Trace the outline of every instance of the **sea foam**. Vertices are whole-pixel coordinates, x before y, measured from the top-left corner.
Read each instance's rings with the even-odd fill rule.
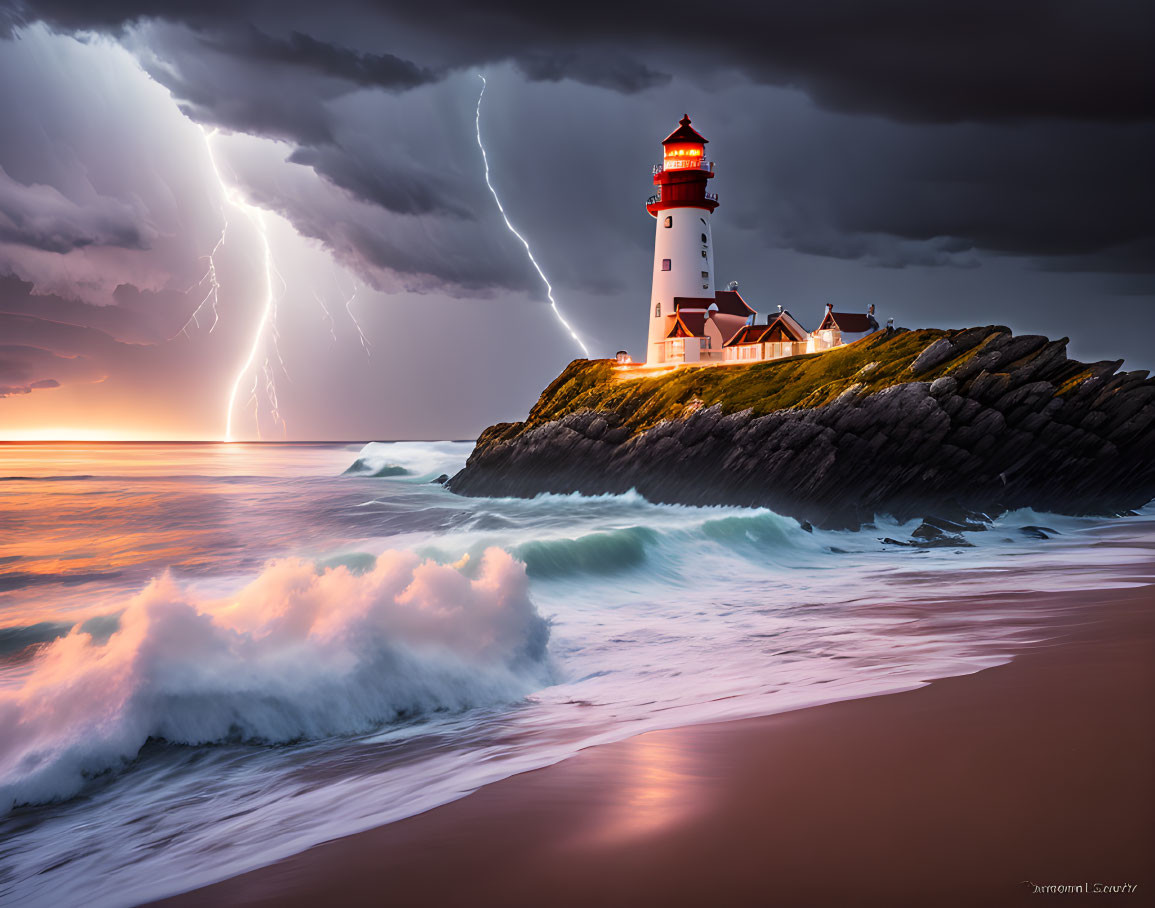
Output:
[[[525,567],[499,548],[491,548],[468,573],[397,550],[383,553],[370,571],[354,572],[341,565],[324,568],[294,558],[272,562],[252,582],[228,599],[202,601],[167,575],[157,578],[126,604],[117,630],[104,643],[79,627],[45,646],[21,687],[0,692],[0,812],[17,804],[42,802],[74,795],[91,776],[131,762],[149,738],[190,745],[230,741],[275,743],[366,731],[403,716],[515,701],[548,681],[548,625],[529,598]]]

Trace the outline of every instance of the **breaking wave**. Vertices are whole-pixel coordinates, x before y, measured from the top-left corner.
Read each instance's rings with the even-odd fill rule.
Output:
[[[547,681],[549,626],[529,598],[525,568],[502,549],[488,549],[469,573],[404,552],[385,551],[368,571],[356,572],[343,565],[324,567],[293,559],[271,562],[255,580],[227,600],[201,601],[164,574],[126,604],[116,630],[103,639],[79,626],[52,640],[57,628],[39,627],[11,635],[9,646],[43,642],[31,672],[18,689],[0,691],[0,810],[72,796],[95,774],[125,766],[151,738],[187,745],[227,742],[275,743],[369,731],[401,717],[518,700]]]
[[[638,567],[646,561],[647,549],[660,541],[659,533],[646,527],[636,526],[608,532],[597,532],[574,538],[564,538],[524,543],[516,549],[516,554],[526,565],[527,573],[532,577],[556,577],[574,574],[615,574]]]
[[[354,475],[376,477],[409,476],[409,470],[399,465],[383,462],[376,458],[368,457],[358,457],[351,466],[344,471],[344,475]]]
[[[30,625],[23,625],[0,628],[0,663],[7,661],[17,661],[31,657],[38,648],[68,634],[74,627],[73,622],[45,621]],[[119,615],[113,614],[92,617],[79,626],[79,629],[92,637],[95,642],[104,643],[119,626]]]
[[[342,474],[365,477],[411,477],[422,480],[428,480],[442,473],[454,473],[461,467],[472,447],[472,442],[405,443],[371,442],[364,445],[351,465]]]

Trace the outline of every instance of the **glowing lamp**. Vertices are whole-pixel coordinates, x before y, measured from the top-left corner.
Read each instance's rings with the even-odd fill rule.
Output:
[[[665,169],[673,169],[696,168],[700,167],[704,154],[704,145],[695,143],[679,143],[667,145],[664,150],[664,160],[663,165]]]

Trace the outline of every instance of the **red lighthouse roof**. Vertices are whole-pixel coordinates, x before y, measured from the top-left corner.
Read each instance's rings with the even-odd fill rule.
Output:
[[[708,141],[690,126],[691,121],[687,113],[680,121],[679,128],[670,134],[662,143],[664,145],[675,143],[693,143],[706,144]]]

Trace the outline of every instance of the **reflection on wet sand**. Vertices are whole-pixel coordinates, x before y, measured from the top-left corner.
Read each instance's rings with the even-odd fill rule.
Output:
[[[632,738],[616,746],[615,771],[604,775],[612,780],[612,785],[598,789],[597,797],[601,809],[592,810],[588,823],[583,825],[572,845],[577,848],[598,848],[640,840],[687,823],[709,806],[707,796],[711,788],[709,767],[693,751],[694,739],[689,736],[650,734]],[[599,751],[595,749],[585,755],[592,764],[598,760]]]

